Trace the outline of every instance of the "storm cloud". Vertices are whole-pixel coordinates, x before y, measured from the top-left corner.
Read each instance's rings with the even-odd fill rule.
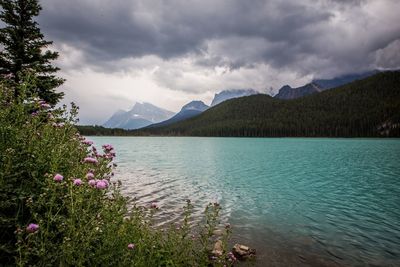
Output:
[[[65,75],[76,80],[76,73],[91,75],[98,73],[115,77],[128,76],[132,78],[131,83],[136,83],[134,78],[147,80],[147,86],[165,93],[176,91],[182,94],[173,93],[174,98],[157,103],[175,110],[192,96],[209,101],[215,91],[229,88],[252,87],[264,92],[272,86],[275,91],[284,84],[298,85],[315,77],[328,78],[345,73],[362,71],[378,68],[400,68],[400,20],[398,14],[400,0],[357,0],[353,1],[327,0],[311,1],[255,0],[251,1],[233,0],[167,0],[163,1],[149,0],[41,0],[43,10],[38,21],[47,38],[55,41],[54,48],[62,53],[59,63]],[[79,81],[76,81],[66,87],[79,87]],[[140,88],[130,92],[141,96]],[[152,101],[149,95],[141,100]],[[110,99],[118,98],[116,91]]]

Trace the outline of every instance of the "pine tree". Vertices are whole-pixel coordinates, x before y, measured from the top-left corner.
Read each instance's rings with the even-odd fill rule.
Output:
[[[54,105],[63,97],[63,93],[56,92],[55,88],[61,85],[65,81],[54,74],[60,69],[50,64],[50,62],[58,58],[58,53],[47,49],[53,42],[44,40],[44,36],[41,32],[36,21],[34,21],[34,17],[38,16],[41,8],[37,0],[0,0],[0,5],[1,9],[0,15],[0,19],[6,24],[4,28],[0,29],[0,46],[2,51],[0,51],[0,80],[11,82],[14,85],[18,85],[26,74],[34,75],[36,81],[36,85],[32,92],[25,92],[29,95],[37,94],[42,99],[49,103]],[[21,94],[15,89],[15,97]]]

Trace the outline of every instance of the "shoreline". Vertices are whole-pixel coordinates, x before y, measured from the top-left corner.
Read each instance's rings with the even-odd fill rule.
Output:
[[[82,134],[83,136],[90,137],[106,137],[110,138],[117,137],[127,137],[142,138],[147,137],[152,138],[156,138],[160,137],[165,138],[217,138],[221,138],[253,139],[363,139],[361,140],[369,139],[374,140],[381,139],[385,140],[390,139],[397,140],[395,139],[400,139],[400,137],[367,137],[369,136],[363,137],[335,137],[319,136],[315,137],[311,136],[287,136],[277,137],[273,136],[269,137],[255,137],[233,136],[202,136],[180,135],[90,135]]]

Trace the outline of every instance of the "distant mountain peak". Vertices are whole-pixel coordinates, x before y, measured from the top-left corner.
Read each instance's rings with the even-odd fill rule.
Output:
[[[111,128],[136,129],[144,127],[154,123],[160,122],[170,118],[175,114],[170,111],[160,108],[150,103],[145,102],[141,103],[137,101],[129,111],[125,111],[119,110],[111,116],[112,117],[103,124],[104,127]]]
[[[118,110],[113,114],[122,114],[128,111],[120,109]]]
[[[371,70],[369,71],[362,72],[356,73],[346,74],[336,77],[329,79],[315,79],[311,82],[315,84],[317,84],[321,89],[325,90],[341,86],[354,81],[363,79],[378,73],[381,71],[377,70]]]
[[[151,128],[165,126],[181,121],[194,117],[201,114],[203,112],[209,108],[209,106],[208,106],[201,101],[196,100],[190,102],[182,107],[180,111],[170,119],[157,123],[148,126],[148,128]]]
[[[259,92],[253,89],[226,89],[228,90],[224,90],[219,93],[215,94],[214,98],[212,101],[211,106],[214,106],[219,104],[223,102],[224,101],[234,98],[235,98],[252,95],[259,94]]]
[[[224,136],[231,137],[235,136],[248,137],[281,137],[285,136],[298,137],[302,136],[315,137],[358,137],[387,136],[400,137],[400,72],[384,72],[362,80],[354,81],[354,83],[335,88],[328,92],[289,101],[278,100],[266,95],[259,95],[234,99],[215,108],[211,108],[200,115],[181,122],[162,126],[157,129],[144,129],[142,134],[186,136]],[[297,88],[283,87],[293,92],[298,92],[299,88],[318,89],[316,84],[310,83],[302,87]]]
[[[293,88],[287,85],[283,86],[279,91],[277,95],[273,96],[276,98],[283,99],[293,99],[301,97],[326,90],[338,87],[349,83],[354,81],[363,79],[378,73],[381,72],[378,70],[369,71],[360,73],[352,74],[348,74],[337,77],[330,79],[316,79],[312,80],[312,82],[305,85],[297,88]]]
[[[292,89],[292,87],[288,85],[284,85],[281,89],[281,90],[284,89]]]
[[[186,110],[193,110],[204,111],[209,108],[203,101],[195,100],[196,101],[191,101],[191,102],[187,104],[182,107],[181,111]]]
[[[284,99],[293,99],[301,97],[322,91],[322,90],[317,84],[313,83],[309,83],[301,87],[293,88],[288,85],[283,86],[279,91],[279,92],[275,97],[275,98]]]

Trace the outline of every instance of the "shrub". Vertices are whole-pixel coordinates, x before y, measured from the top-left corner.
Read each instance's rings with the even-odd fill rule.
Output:
[[[210,256],[210,251],[217,237],[212,234],[219,225],[218,215],[220,208],[218,204],[210,204],[207,208],[201,225],[194,224],[191,218],[192,205],[189,200],[184,207],[180,226],[172,225],[162,229],[155,227],[152,219],[158,208],[155,203],[142,207],[135,204],[129,208],[127,198],[121,195],[119,189],[122,184],[113,177],[113,159],[115,155],[112,145],[104,145],[101,152],[77,132],[75,126],[78,107],[73,105],[68,113],[65,107],[54,109],[40,99],[25,99],[23,93],[19,99],[13,99],[10,89],[1,84],[0,97],[0,189],[1,235],[0,260],[4,265],[57,266],[215,266],[231,265],[226,253],[217,259]],[[35,81],[29,79],[21,85],[21,92],[34,85]],[[223,237],[225,246],[229,233],[228,227]]]

